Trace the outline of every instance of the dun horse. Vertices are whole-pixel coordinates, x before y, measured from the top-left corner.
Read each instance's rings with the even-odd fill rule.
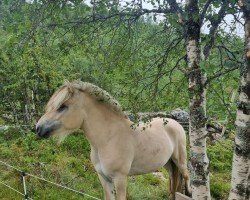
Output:
[[[186,143],[186,139],[184,130],[180,124],[172,119],[153,118],[147,127],[142,124],[133,128],[133,123],[128,118],[117,101],[109,94],[105,91],[94,85],[86,82],[75,81],[66,83],[55,92],[49,101],[46,107],[46,113],[41,117],[36,126],[36,130],[39,137],[46,138],[53,135],[64,137],[77,129],[83,130],[91,146],[91,160],[98,175],[104,190],[105,200],[111,199],[126,200],[127,176],[143,174],[153,172],[161,167],[165,167],[169,171],[170,179],[170,189],[172,196],[177,191],[181,191],[182,179],[184,178],[187,193],[190,193],[189,178],[189,174],[187,168]]]

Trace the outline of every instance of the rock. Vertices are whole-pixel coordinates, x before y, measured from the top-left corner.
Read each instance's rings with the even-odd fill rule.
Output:
[[[189,113],[184,110],[182,110],[178,108],[174,110],[170,113],[173,117],[175,119],[178,121],[187,122],[189,121]]]

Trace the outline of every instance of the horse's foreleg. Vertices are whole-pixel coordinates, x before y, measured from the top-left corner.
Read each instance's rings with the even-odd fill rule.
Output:
[[[127,176],[125,175],[117,175],[119,176],[115,176],[113,180],[114,181],[115,191],[116,200],[126,200],[126,196],[127,182]]]
[[[108,180],[105,180],[102,175],[98,174],[99,179],[102,185],[104,192],[105,200],[113,200],[115,199],[115,195],[114,186],[112,182]]]

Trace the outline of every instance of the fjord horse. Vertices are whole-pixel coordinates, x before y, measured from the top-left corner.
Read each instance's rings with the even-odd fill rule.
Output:
[[[91,160],[98,175],[104,190],[105,199],[108,200],[112,199],[125,200],[126,196],[127,176],[143,174],[153,172],[161,167],[165,167],[169,171],[170,181],[170,190],[174,199],[174,192],[182,190],[182,180],[185,180],[186,191],[190,193],[189,176],[187,168],[186,139],[185,133],[183,128],[179,123],[172,119],[153,118],[147,125],[141,123],[137,126],[133,126],[133,123],[128,118],[117,101],[108,93],[95,85],[85,82],[76,81],[72,82],[68,82],[61,86],[53,95],[47,104],[45,114],[41,117],[36,126],[37,135],[42,138],[46,138],[50,136],[59,136],[63,138],[77,129],[82,129],[91,146]]]

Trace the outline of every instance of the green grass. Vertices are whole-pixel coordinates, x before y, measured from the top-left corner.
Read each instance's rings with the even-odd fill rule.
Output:
[[[231,139],[226,139],[228,140],[219,141],[215,144],[211,145],[208,145],[208,156],[210,160],[210,167],[211,173],[210,177],[211,181],[210,180],[211,195],[212,195],[214,199],[228,199],[229,191],[230,191],[231,177],[232,166],[233,148],[233,140]]]
[[[99,198],[103,199],[103,195],[102,188],[97,175],[89,158],[90,145],[82,134],[74,134],[65,139],[63,143],[59,145],[51,139],[45,140],[37,140],[35,134],[27,130],[9,129],[8,131],[0,132],[0,160],[3,160],[17,167],[30,173],[60,184],[82,191]],[[214,145],[208,145],[208,155],[211,160],[210,164],[211,174],[211,193],[214,199],[227,199],[230,187],[231,168],[232,158],[232,140],[226,140]],[[168,181],[164,181],[152,174],[148,174],[129,178],[128,191],[128,200],[148,200],[153,199],[155,200],[168,199]],[[34,199],[90,199],[72,192],[64,190],[52,185],[28,176],[27,184],[29,195]],[[0,180],[21,191],[23,190],[22,184],[20,178],[20,174],[0,164]],[[0,199],[11,199],[15,200],[22,199],[22,197],[4,186],[0,185]],[[163,170],[161,171],[167,176],[166,172]]]
[[[103,191],[97,175],[89,158],[90,147],[87,141],[83,135],[78,133],[70,136],[61,144],[59,145],[51,139],[45,140],[37,140],[35,134],[31,132],[10,129],[0,133],[0,159],[5,161],[21,169],[30,173],[60,184],[67,185],[67,186],[94,196],[103,199]],[[129,199],[137,200],[144,199],[166,199],[168,195],[167,187],[167,181],[163,181],[151,174],[142,176],[132,177],[129,178],[128,193]],[[90,199],[77,194],[57,187],[30,177],[28,177],[27,182],[28,191],[33,199]],[[0,180],[12,186],[20,191],[23,190],[21,181],[20,180],[20,174],[0,164]],[[4,186],[0,186],[0,199],[22,199],[22,197]]]

